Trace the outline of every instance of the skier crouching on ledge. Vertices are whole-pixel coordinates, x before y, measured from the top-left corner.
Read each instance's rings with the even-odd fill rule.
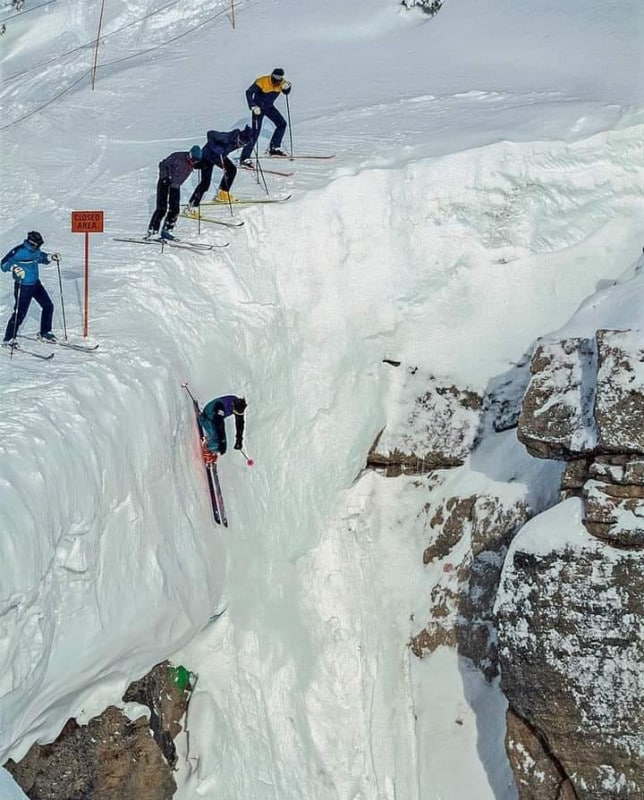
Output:
[[[39,265],[52,263],[50,261],[60,262],[61,258],[59,253],[48,254],[40,249],[44,243],[42,235],[36,231],[30,231],[22,244],[15,247],[2,258],[0,267],[3,272],[11,271],[14,279],[14,309],[6,328],[2,346],[14,346],[18,331],[27,313],[33,298],[42,308],[38,339],[55,343],[57,338],[51,332],[54,307],[50,297],[39,279]]]
[[[200,416],[200,421],[205,435],[204,450],[215,456],[219,454],[224,455],[227,449],[227,442],[225,424],[225,419],[233,415],[235,419],[235,440],[234,449],[243,450],[243,436],[245,421],[244,415],[247,404],[245,398],[232,395],[226,395],[215,398],[205,405]]]

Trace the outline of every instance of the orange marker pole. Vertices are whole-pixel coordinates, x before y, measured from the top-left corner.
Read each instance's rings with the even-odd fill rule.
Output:
[[[85,233],[84,250],[84,291],[83,314],[83,337],[87,338],[89,334],[89,233],[104,233],[104,211],[71,211],[71,227],[72,233]]]
[[[84,338],[87,338],[89,334],[89,233],[85,232],[85,258],[84,281],[84,303],[83,326],[83,334]]]
[[[102,0],[101,8],[98,27],[96,43],[94,55],[94,60],[92,74],[92,90],[94,90],[95,86],[96,73],[97,69],[98,51],[102,24],[104,11],[105,0]]]

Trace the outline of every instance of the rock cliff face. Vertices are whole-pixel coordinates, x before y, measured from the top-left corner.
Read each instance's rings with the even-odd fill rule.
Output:
[[[472,391],[457,387],[423,372],[415,367],[401,369],[397,418],[392,418],[376,440],[368,456],[367,465],[373,468],[385,468],[388,476],[403,474],[422,474],[428,471],[462,464],[476,442],[481,418],[481,397]]]
[[[397,380],[397,398],[389,404],[397,409],[370,451],[368,465],[393,478],[401,473],[431,475],[419,488],[428,491],[424,520],[427,542],[422,561],[428,568],[428,603],[421,621],[422,626],[412,637],[410,646],[416,657],[423,658],[442,645],[455,647],[460,654],[468,658],[491,680],[499,672],[493,609],[503,563],[511,540],[532,513],[526,485],[516,482],[510,488],[481,469],[474,479],[468,467],[459,470],[483,439],[502,439],[500,433],[516,427],[521,401],[527,382],[527,368],[515,368],[492,383],[483,397],[466,387],[457,387],[413,367],[401,368]],[[511,433],[513,439],[515,451],[520,449]]]
[[[503,690],[509,701],[507,747],[522,800],[606,800],[610,798],[644,798],[644,580],[644,338],[639,331],[599,330],[595,337],[541,343],[535,350],[531,365],[532,377],[524,399],[517,435],[534,456],[568,461],[561,488],[562,503],[528,523],[513,542],[505,564],[496,609]]]
[[[145,677],[128,688],[124,700],[138,702],[150,708],[150,720],[145,715],[133,721],[113,705],[85,726],[69,719],[57,740],[49,745],[34,745],[20,763],[9,761],[4,765],[31,800],[170,800],[177,789],[171,770],[176,762],[174,738],[181,730],[180,720],[185,713],[190,693],[182,674],[165,662],[158,665]]]

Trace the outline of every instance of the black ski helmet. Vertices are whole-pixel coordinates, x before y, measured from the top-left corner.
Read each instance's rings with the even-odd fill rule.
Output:
[[[37,247],[41,247],[44,243],[44,239],[40,233],[36,231],[30,231],[27,235],[27,241],[31,244]]]
[[[281,82],[284,78],[285,73],[283,68],[274,68],[270,76],[273,82],[277,83]]]

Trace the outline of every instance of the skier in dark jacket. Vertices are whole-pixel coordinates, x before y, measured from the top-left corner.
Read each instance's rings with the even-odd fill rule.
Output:
[[[284,70],[280,68],[275,68],[270,75],[258,77],[246,92],[247,103],[252,115],[253,141],[244,148],[240,156],[240,163],[244,166],[253,168],[253,163],[250,157],[255,142],[259,137],[264,117],[268,117],[275,125],[275,129],[272,135],[269,146],[269,154],[277,156],[288,156],[285,152],[281,150],[281,144],[287,125],[286,121],[282,115],[273,105],[280,94],[288,95],[292,88],[290,82],[284,79]]]
[[[225,454],[227,446],[225,419],[234,414],[235,422],[235,431],[236,435],[234,449],[241,450],[243,446],[243,436],[245,421],[244,415],[247,404],[245,398],[234,395],[225,395],[213,399],[204,407],[199,419],[205,434],[204,446],[207,451],[214,454]]]
[[[157,234],[162,221],[165,218],[161,234],[162,238],[170,240],[175,238],[170,232],[174,226],[180,210],[180,187],[192,173],[193,169],[201,169],[202,149],[197,146],[193,146],[190,151],[179,151],[171,154],[159,163],[159,175],[156,196],[156,208],[149,223],[148,238]]]
[[[202,149],[202,159],[200,163],[202,177],[200,182],[191,196],[188,207],[188,211],[199,206],[204,193],[209,189],[212,177],[212,172],[215,165],[222,169],[223,173],[216,198],[219,202],[234,202],[234,198],[229,193],[238,170],[228,156],[233,151],[253,142],[253,133],[249,125],[242,130],[236,128],[228,132],[222,132],[211,130],[207,132],[207,142]]]
[[[43,238],[38,231],[30,231],[22,244],[15,247],[2,258],[0,267],[3,272],[11,271],[14,279],[14,309],[6,328],[2,345],[7,346],[14,345],[18,330],[28,311],[32,299],[36,301],[42,308],[39,338],[56,343],[56,338],[51,331],[54,307],[50,297],[39,279],[39,264],[49,264],[52,260],[60,263],[61,257],[59,253],[48,254],[40,249],[44,242]]]

